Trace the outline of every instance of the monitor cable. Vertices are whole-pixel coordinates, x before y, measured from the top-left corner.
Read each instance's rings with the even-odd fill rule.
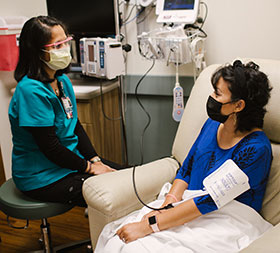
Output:
[[[147,116],[148,117],[148,121],[146,125],[143,130],[140,140],[140,149],[141,161],[140,165],[144,164],[143,163],[143,143],[144,135],[146,130],[150,124],[151,120],[151,116],[150,115],[140,100],[138,96],[138,89],[140,84],[150,71],[151,71],[155,64],[155,59],[153,59],[153,62],[151,66],[146,72],[140,79],[137,84],[135,90],[135,95],[136,99],[140,106]],[[136,169],[136,165],[133,166],[132,175],[133,187],[137,198],[142,205],[152,210],[156,211],[160,211],[165,209],[169,209],[175,207],[171,204],[167,204],[169,205],[159,208],[155,208],[148,205],[141,199],[139,195],[136,187],[135,176]]]

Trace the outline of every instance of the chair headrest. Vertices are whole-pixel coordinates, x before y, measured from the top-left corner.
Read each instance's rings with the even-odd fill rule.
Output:
[[[266,108],[267,112],[264,119],[264,130],[266,134],[271,141],[275,143],[280,143],[280,112],[279,108],[280,98],[280,61],[276,60],[260,59],[252,59],[252,61],[259,65],[261,71],[267,75],[271,85],[273,88],[271,92],[271,97],[268,104]]]
[[[204,69],[196,81],[194,85],[186,105],[185,111],[178,128],[177,133],[173,145],[172,153],[178,161],[182,163],[199,133],[200,129],[207,118],[206,107],[207,97],[213,92],[213,88],[211,84],[211,80],[212,74],[222,65],[218,64],[213,64]],[[240,59],[244,63],[252,61],[260,66],[260,71],[264,72],[268,76],[270,83],[273,88],[269,102],[266,108],[267,112],[264,119],[264,130],[271,142],[280,143],[280,111],[278,108],[278,103],[280,103],[280,61],[276,60],[262,59]]]

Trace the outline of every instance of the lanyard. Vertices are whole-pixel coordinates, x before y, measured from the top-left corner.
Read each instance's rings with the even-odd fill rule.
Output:
[[[61,100],[64,110],[66,114],[67,119],[73,118],[73,106],[69,97],[67,96],[66,95],[64,91],[63,84],[62,82],[58,82],[58,84],[59,88],[62,93]]]

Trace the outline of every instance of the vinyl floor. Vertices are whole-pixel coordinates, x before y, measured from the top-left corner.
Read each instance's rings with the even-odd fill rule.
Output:
[[[68,212],[55,217],[53,217],[48,219],[48,223],[50,224],[52,241],[53,246],[56,246],[90,238],[88,219],[85,217],[84,212],[85,208],[75,207]],[[29,227],[26,229],[15,229],[8,226],[5,214],[0,211],[0,235],[1,239],[0,246],[0,253],[17,253],[33,251],[40,250],[41,248],[39,241],[41,236],[40,232],[40,228],[41,220],[31,221],[29,223]],[[76,249],[65,251],[62,252],[72,252],[79,253],[88,252],[85,245],[81,247]],[[24,226],[26,221],[13,219],[11,217],[11,222],[13,226]]]

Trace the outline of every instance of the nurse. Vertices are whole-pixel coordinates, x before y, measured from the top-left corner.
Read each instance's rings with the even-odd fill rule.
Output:
[[[12,165],[12,175],[17,188],[30,197],[45,201],[69,203],[81,206],[86,206],[82,193],[82,186],[85,179],[91,176],[112,172],[121,167],[99,157],[78,119],[76,101],[72,85],[69,79],[65,74],[71,61],[70,46],[71,37],[69,36],[65,27],[59,20],[48,16],[38,16],[30,19],[24,24],[19,41],[19,60],[14,75],[18,83],[9,108],[9,116],[13,138]]]

